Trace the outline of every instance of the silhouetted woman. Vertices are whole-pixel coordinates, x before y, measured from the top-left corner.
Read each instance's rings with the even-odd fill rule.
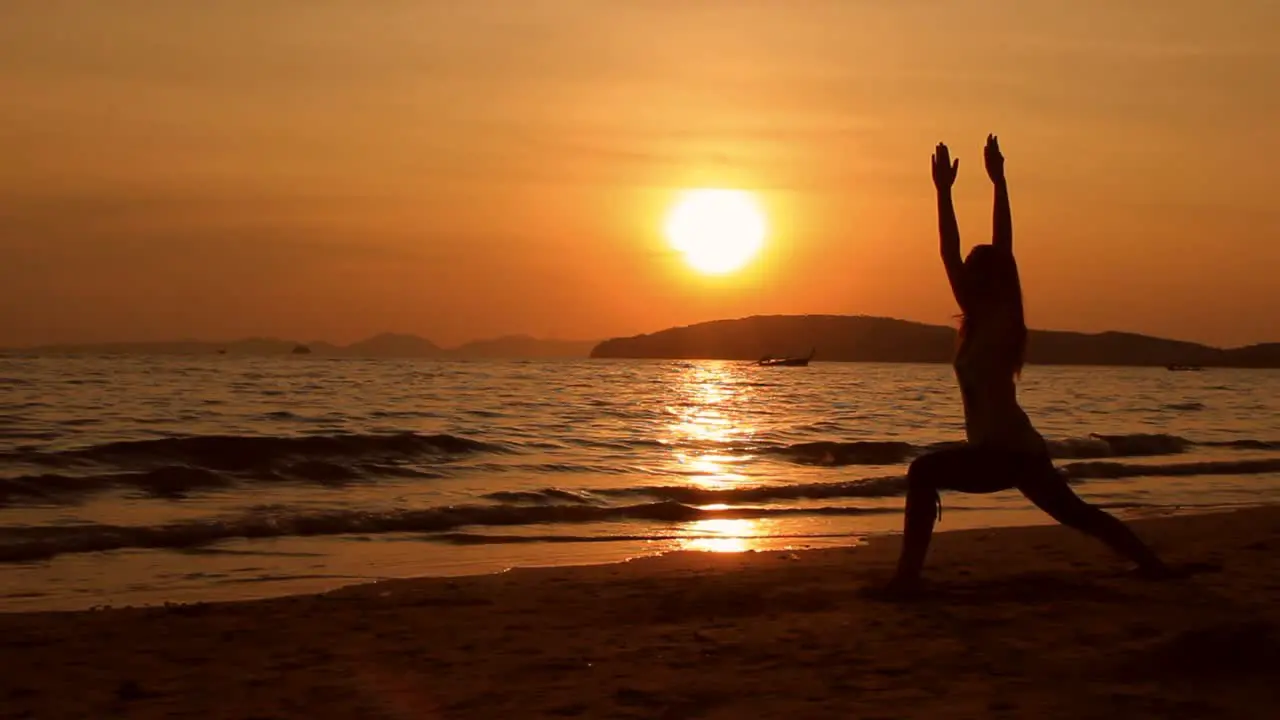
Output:
[[[996,137],[989,135],[985,151],[986,168],[995,188],[993,243],[976,246],[962,262],[958,228],[951,193],[960,161],[951,162],[947,146],[938,144],[931,167],[937,194],[941,255],[949,282],[962,313],[959,344],[954,363],[964,408],[967,443],[959,447],[932,452],[916,459],[909,467],[903,545],[897,571],[888,588],[891,594],[908,593],[915,589],[930,542],[936,513],[940,515],[939,489],[975,493],[990,493],[1015,488],[1060,523],[1090,534],[1138,564],[1142,573],[1163,577],[1168,569],[1121,521],[1080,499],[1053,465],[1046,444],[1017,402],[1015,381],[1023,366],[1027,335],[1019,277],[1012,249],[1012,223],[1003,160]]]

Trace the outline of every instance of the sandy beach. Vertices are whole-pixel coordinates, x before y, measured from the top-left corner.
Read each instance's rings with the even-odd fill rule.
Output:
[[[0,616],[0,716],[7,718],[644,718],[1106,718],[1274,717],[1280,649],[1280,507],[1136,520],[1138,531],[1173,562],[1202,566],[1190,579],[1163,583],[1141,581],[1092,541],[1058,526],[940,533],[930,556],[930,597],[901,605],[863,599],[857,591],[886,577],[897,550],[896,537],[858,547],[797,552],[684,553],[614,565],[513,571],[493,576],[389,581],[322,594],[246,602]]]

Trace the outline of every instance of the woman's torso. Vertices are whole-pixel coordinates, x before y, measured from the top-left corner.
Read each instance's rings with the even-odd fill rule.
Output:
[[[1007,447],[1016,450],[1042,452],[1045,448],[1044,441],[1018,403],[1014,375],[1007,356],[1008,341],[1015,329],[1011,319],[995,317],[966,329],[967,335],[955,359],[954,367],[960,387],[964,408],[966,433],[969,443]]]

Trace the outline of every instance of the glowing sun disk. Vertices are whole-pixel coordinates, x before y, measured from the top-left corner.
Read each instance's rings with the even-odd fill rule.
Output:
[[[698,189],[683,192],[668,216],[665,228],[667,237],[672,247],[683,254],[690,267],[707,274],[725,274],[742,268],[762,249],[767,230],[764,215],[752,194],[744,191],[720,189]]]

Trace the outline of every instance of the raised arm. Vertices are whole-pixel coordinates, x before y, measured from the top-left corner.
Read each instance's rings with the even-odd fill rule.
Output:
[[[963,311],[965,307],[963,277],[963,262],[960,250],[960,237],[951,192],[958,170],[958,159],[952,162],[946,144],[939,143],[932,158],[932,174],[937,193],[938,221],[941,257],[955,298]]]
[[[989,134],[984,152],[985,165],[989,176],[993,183],[994,189],[993,230],[993,245],[1012,252],[1012,223],[1007,184],[1004,171],[1004,160],[998,144],[998,138]]]

